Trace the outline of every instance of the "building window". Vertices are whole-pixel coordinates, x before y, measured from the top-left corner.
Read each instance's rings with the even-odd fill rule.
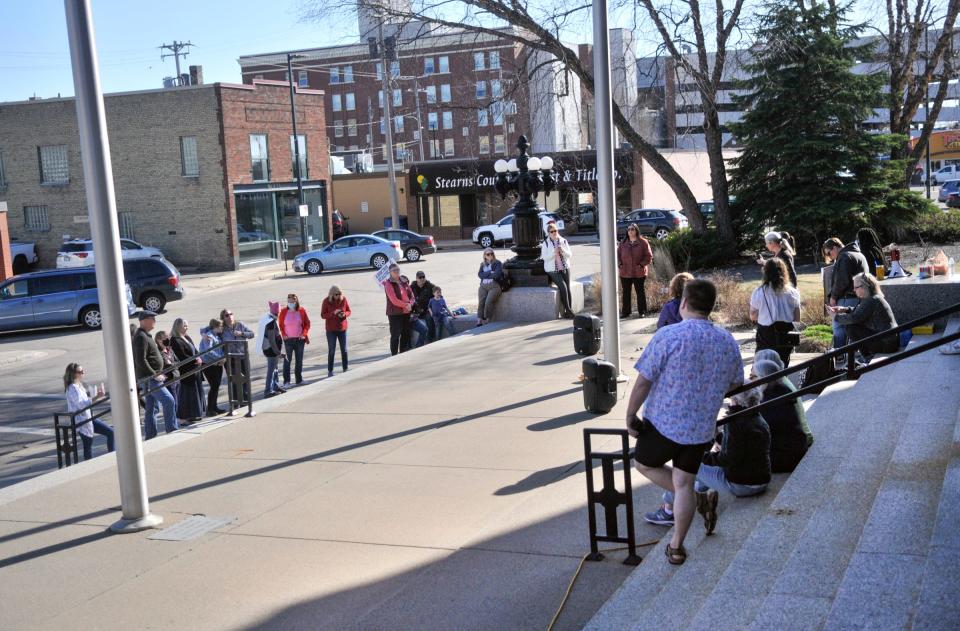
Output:
[[[430,157],[433,158],[439,157],[440,153],[440,141],[436,139],[432,139],[430,142]]]
[[[343,137],[343,125],[342,121],[334,121],[334,135],[338,138]]]
[[[476,52],[478,53],[474,53],[474,70],[483,70],[485,66],[484,65],[484,53],[480,52]]]
[[[438,59],[438,73],[449,73],[449,60],[448,56],[440,56]]]
[[[488,122],[489,118],[488,113],[486,109],[481,109],[483,110],[478,110],[478,127],[485,127],[489,124]]]
[[[340,72],[339,68],[334,66],[329,69],[330,77],[329,84],[340,84]]]
[[[486,81],[477,81],[476,86],[476,99],[485,99],[487,96]]]
[[[484,154],[490,154],[490,141],[489,136],[482,136],[479,140],[479,153]]]
[[[444,156],[449,157],[454,156],[454,141],[451,137],[444,140]]]
[[[347,135],[351,137],[357,136],[357,123],[356,119],[347,119]]]
[[[446,111],[442,113],[442,117],[443,129],[448,130],[453,129],[453,115],[451,111]]]
[[[377,62],[375,65],[375,69],[376,77],[378,81],[382,81],[383,77],[383,67],[381,62]]]
[[[267,134],[251,134],[250,139],[252,167],[252,179],[255,181],[268,181],[270,176],[269,169]]]
[[[405,160],[407,156],[407,151],[405,147],[401,145],[394,146],[395,154],[395,159],[401,161]]]
[[[309,87],[308,72],[304,70],[300,70],[298,73],[298,86],[305,88]]]
[[[197,149],[197,140],[195,136],[185,136],[180,138],[180,150],[181,156],[182,176],[187,177],[199,177],[199,169]]]
[[[449,84],[444,84],[440,86],[441,90],[441,101],[446,103],[447,102],[451,102],[451,88]]]
[[[489,69],[500,69],[500,56],[499,51],[490,51],[489,54]]]
[[[348,65],[343,68],[343,72],[342,83],[351,83],[354,81],[353,74],[353,70],[351,65]]]
[[[505,149],[504,136],[499,134],[494,136],[494,149],[495,153],[500,154],[504,153],[506,148]]]
[[[263,80],[264,78],[265,77],[261,74],[257,74],[254,76],[254,80]]]
[[[355,100],[355,93],[347,93],[344,95],[345,103],[345,108],[348,112],[356,109]]]
[[[31,232],[45,232],[50,230],[50,227],[46,205],[37,205],[33,206],[24,206],[24,229]]]
[[[498,80],[490,80],[490,90],[492,98],[502,98],[502,93],[501,82]]]
[[[502,125],[504,121],[504,104],[501,102],[495,102],[490,105],[490,112],[492,119],[492,125]]]
[[[6,189],[7,183],[4,165],[2,152],[0,152],[0,190]]]
[[[394,132],[404,132],[404,116],[394,116]]]
[[[120,236],[123,239],[136,239],[134,227],[134,213],[131,211],[120,211],[118,214],[118,220]]]
[[[338,94],[334,94],[332,97],[332,111],[337,112],[342,111],[342,97]]]
[[[309,176],[307,157],[307,152],[306,139],[305,135],[297,135],[297,141],[298,147],[294,147],[294,136],[290,135],[292,173],[294,178],[298,178],[298,168],[296,156],[297,149],[299,152],[299,172],[302,173],[301,178],[306,180]]]
[[[381,117],[379,124],[380,134],[382,135],[386,135],[386,127],[385,118]]]
[[[383,92],[381,89],[379,92],[378,90],[378,104],[380,109],[383,109],[384,105]]]
[[[424,74],[429,75],[434,74],[435,70],[434,59],[433,57],[428,57],[424,59]]]
[[[390,70],[392,78],[400,78],[400,63],[398,60],[391,62]]]
[[[397,107],[402,106],[402,89],[393,89],[393,96],[392,103],[393,107]]]
[[[41,180],[41,184],[52,184],[56,185],[69,183],[69,177],[67,147],[66,145],[47,145],[38,148]]]
[[[425,91],[426,95],[426,100],[427,104],[434,104],[437,102],[436,87],[434,86],[428,86]]]
[[[438,130],[438,116],[436,112],[429,112],[428,115],[428,130]]]

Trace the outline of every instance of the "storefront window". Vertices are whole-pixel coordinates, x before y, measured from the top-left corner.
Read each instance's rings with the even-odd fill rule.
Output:
[[[460,226],[460,207],[459,196],[444,195],[436,197],[435,212],[435,225],[442,226]]]
[[[241,264],[278,258],[277,245],[277,229],[273,204],[273,197],[272,193],[239,193],[235,196],[236,206],[239,259]]]

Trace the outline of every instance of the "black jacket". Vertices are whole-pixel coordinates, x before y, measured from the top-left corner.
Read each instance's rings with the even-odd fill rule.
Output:
[[[414,310],[418,315],[426,313],[428,309],[428,303],[433,297],[433,292],[434,286],[428,279],[421,288],[415,280],[410,286],[415,298],[415,305]]]
[[[813,436],[807,424],[803,406],[799,398],[789,402],[784,402],[769,408],[762,412],[762,416],[767,423],[770,433],[770,453],[771,469],[773,473],[792,472],[813,443]],[[782,379],[768,385],[764,391],[763,402],[770,401],[797,390],[789,381]]]
[[[163,357],[153,337],[140,327],[133,336],[132,345],[135,373],[138,380],[148,377],[153,377],[162,371],[164,367]]]
[[[770,449],[770,431],[764,419],[758,414],[742,417],[723,426],[721,448],[719,452],[709,452],[703,456],[703,464],[722,467],[728,480],[733,483],[747,485],[757,485],[769,483],[771,476]],[[731,408],[731,413],[736,411],[740,408]]]
[[[865,327],[872,333],[879,333],[896,327],[897,323],[889,303],[881,296],[871,296],[859,302],[851,313],[837,314],[836,319],[842,325],[860,324]]]
[[[839,300],[843,298],[856,298],[853,286],[853,279],[857,274],[870,272],[866,259],[860,251],[859,246],[854,242],[842,248],[834,264],[829,297]]]
[[[797,288],[797,276],[795,266],[794,255],[784,247],[775,255],[775,258],[779,258],[783,261],[787,268],[789,279],[793,286]]]

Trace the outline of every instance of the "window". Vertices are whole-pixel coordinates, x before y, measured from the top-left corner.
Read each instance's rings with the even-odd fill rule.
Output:
[[[487,109],[483,109],[478,111],[478,127],[485,127],[489,124],[488,122],[489,118]]]
[[[474,70],[482,70],[485,68],[484,63],[484,53],[480,52],[476,52],[478,53],[474,53]]]
[[[490,140],[488,136],[482,136],[479,140],[479,153],[484,154],[490,154]]]
[[[441,73],[449,73],[449,60],[448,56],[440,56],[438,59],[438,71]]]
[[[492,120],[492,125],[502,125],[504,121],[504,104],[501,102],[496,102],[491,104],[489,108]]]
[[[438,130],[438,116],[436,112],[428,113],[428,130]]]
[[[451,102],[451,88],[449,84],[444,84],[440,86],[441,88],[441,102]]]
[[[69,183],[69,177],[67,147],[66,145],[49,145],[39,147],[38,149],[41,177],[41,184],[65,184]]]
[[[347,119],[347,135],[353,137],[357,136],[357,123],[356,119]]]
[[[440,146],[440,141],[436,139],[432,139],[430,142],[430,157],[434,158],[439,156],[440,152],[439,150]]]
[[[352,66],[348,65],[343,68],[342,83],[351,83],[354,81],[353,76],[353,71]]]
[[[197,140],[195,136],[185,136],[180,138],[180,150],[181,156],[182,176],[187,177],[199,177],[199,170],[197,148]]]
[[[398,78],[400,75],[400,62],[397,60],[391,62],[390,70],[392,78]]]
[[[476,99],[484,99],[487,97],[486,82],[484,81],[477,81],[476,86]]]
[[[426,100],[427,104],[434,104],[437,102],[436,87],[434,86],[428,86],[425,91],[426,95]]]
[[[28,280],[24,279],[9,283],[3,286],[0,290],[0,299],[4,299],[25,298],[29,296],[28,287]]]
[[[383,91],[381,90],[379,91],[378,92],[378,100],[379,108],[383,109],[384,105]]]
[[[443,129],[448,130],[453,128],[453,115],[451,111],[446,111],[442,113],[442,117]]]
[[[404,116],[394,116],[394,132],[404,132]]]
[[[45,232],[50,230],[50,227],[46,205],[37,205],[33,206],[24,206],[24,229],[31,232]]]
[[[492,98],[501,98],[502,94],[501,83],[499,80],[490,80],[490,90]]]
[[[254,80],[263,80],[264,78],[265,77],[261,74],[257,74],[254,76]]]
[[[398,144],[394,147],[395,155],[395,159],[401,161],[405,160],[407,156],[407,151],[403,145]]]
[[[3,155],[0,151],[0,190],[5,189],[7,186],[6,176],[4,166],[3,159]]]
[[[334,121],[334,135],[338,138],[343,137],[343,125],[342,121]]]
[[[444,156],[449,157],[454,156],[454,141],[452,138],[444,139]]]
[[[340,94],[336,94],[332,96],[332,111],[337,112],[342,111],[342,98]]]
[[[330,75],[329,84],[340,84],[340,71],[338,67],[331,67],[329,71]]]
[[[345,108],[348,112],[356,109],[355,100],[355,93],[346,93],[344,96],[345,104]]]
[[[300,70],[298,73],[298,86],[305,88],[309,86],[308,72],[304,70]]]
[[[251,134],[250,138],[252,169],[252,179],[255,181],[265,181],[269,180],[269,169],[268,150],[267,135],[263,134]]]
[[[499,51],[491,51],[489,54],[489,69],[500,69],[500,56]]]
[[[135,239],[134,220],[134,213],[131,211],[120,211],[118,214],[118,220],[120,235],[121,239]]]
[[[375,69],[377,80],[382,81],[383,77],[383,67],[381,62],[377,62],[375,66]]]
[[[434,74],[435,70],[434,61],[434,57],[428,57],[424,59],[424,74],[429,75]]]
[[[385,118],[381,118],[379,122],[379,127],[381,136],[382,135],[386,135],[386,127]]]
[[[297,146],[294,145],[294,136],[291,134],[290,139],[291,154],[292,174],[294,178],[298,178],[298,167],[296,157],[297,149],[299,152],[299,169],[300,177],[304,179],[308,178],[307,152],[306,139],[305,135],[300,135],[296,136]]]
[[[494,135],[494,152],[500,154],[505,152],[504,135]]]
[[[392,106],[397,107],[402,106],[402,89],[394,89],[393,91]]]
[[[36,296],[75,291],[77,287],[77,275],[73,274],[61,274],[57,275],[43,276],[32,279],[33,286],[31,291],[31,295]]]

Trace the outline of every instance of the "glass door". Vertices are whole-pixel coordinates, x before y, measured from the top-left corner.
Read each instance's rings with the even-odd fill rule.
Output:
[[[273,194],[266,192],[256,192],[254,193],[236,193],[235,198],[239,258],[240,264],[244,264],[279,259],[278,229]]]

